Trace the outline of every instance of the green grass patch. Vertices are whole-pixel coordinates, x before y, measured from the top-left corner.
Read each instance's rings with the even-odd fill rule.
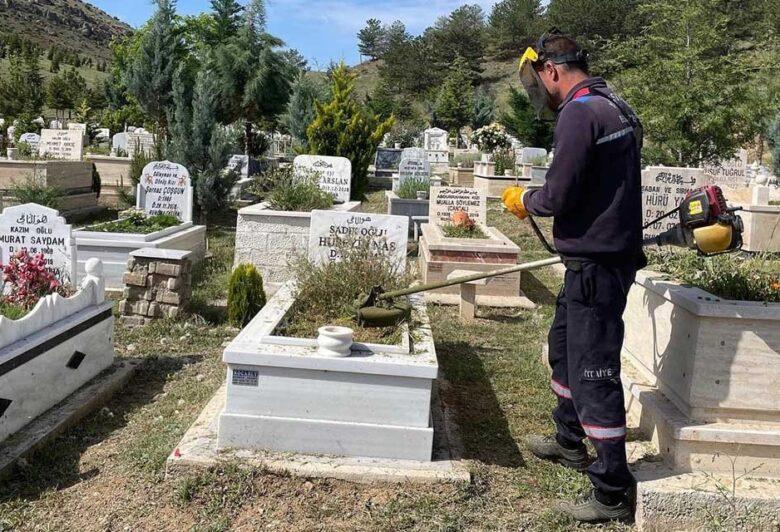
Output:
[[[29,311],[29,310],[21,306],[11,304],[0,301],[0,316],[8,318],[12,320],[17,320],[25,316]]]
[[[95,232],[116,233],[127,233],[150,234],[181,224],[176,216],[165,214],[161,214],[147,217],[140,213],[134,213],[128,217],[119,220],[107,222],[89,227],[84,230]]]
[[[396,192],[399,198],[406,199],[417,199],[417,192],[426,192],[426,197],[430,190],[430,181],[426,178],[411,177],[405,179],[399,186]]]
[[[459,226],[450,224],[442,226],[442,230],[445,236],[449,238],[480,239],[486,239],[488,238],[484,231],[477,225],[469,226],[471,227],[463,226]]]

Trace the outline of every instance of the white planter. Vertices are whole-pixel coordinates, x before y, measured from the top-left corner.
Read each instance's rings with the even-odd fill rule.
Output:
[[[318,354],[318,340],[275,336],[274,332],[294,303],[294,284],[287,283],[271,298],[266,306],[224,351],[223,360],[228,365],[226,406],[219,419],[218,444],[220,448],[240,448],[330,455],[431,461],[433,439],[430,404],[432,387],[438,372],[438,365],[423,298],[419,295],[412,296],[413,316],[411,327],[405,327],[401,344],[396,345],[352,344],[351,357],[339,358]]]
[[[245,263],[253,264],[261,272],[266,288],[274,289],[291,278],[289,262],[297,256],[306,255],[308,251],[309,230],[311,222],[311,212],[274,211],[265,202],[240,209],[238,213],[234,266]],[[332,210],[343,211],[358,211],[361,202],[349,202],[334,206]]]
[[[19,320],[11,320],[0,316],[0,442],[67,397],[114,362],[112,305],[105,302],[101,262],[92,258],[88,265],[88,272],[78,292],[67,299],[54,294],[42,299],[31,312]]]
[[[106,287],[110,290],[120,290],[124,288],[122,277],[125,271],[130,252],[143,248],[156,248],[181,250],[194,252],[191,258],[194,263],[200,262],[205,254],[206,226],[196,226],[191,222],[185,222],[176,226],[170,227],[150,234],[97,232],[85,228],[74,231],[78,257],[77,274],[80,279],[84,272],[84,262],[80,257],[97,257],[103,261],[105,272]]]
[[[738,471],[757,467],[756,475],[780,477],[780,341],[780,304],[723,300],[702,290],[663,280],[663,276],[650,272],[639,272],[630,293],[624,317],[625,331],[622,372],[628,413],[656,443],[662,455],[677,469],[683,471],[731,472],[731,457],[738,458]]]

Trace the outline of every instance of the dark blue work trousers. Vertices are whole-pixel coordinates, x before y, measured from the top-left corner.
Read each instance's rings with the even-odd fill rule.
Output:
[[[549,334],[549,361],[552,368],[552,388],[558,399],[558,404],[553,413],[559,438],[571,444],[578,444],[587,436],[599,455],[587,472],[594,486],[605,493],[620,493],[631,487],[634,480],[628,468],[626,454],[626,420],[623,391],[620,379],[620,357],[624,335],[623,313],[629,289],[634,281],[636,270],[634,265],[617,267],[586,261],[566,261],[567,268],[563,287],[557,299],[554,321]]]

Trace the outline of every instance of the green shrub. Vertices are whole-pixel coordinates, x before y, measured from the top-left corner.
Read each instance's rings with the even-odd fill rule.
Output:
[[[459,238],[482,239],[486,239],[487,236],[478,225],[468,226],[462,226],[450,224],[442,227],[442,230],[445,236],[449,238]]]
[[[252,264],[241,264],[234,270],[229,279],[227,311],[229,323],[236,327],[245,327],[254,317],[266,304],[266,295],[264,291],[262,277]]]
[[[142,212],[135,212],[127,217],[119,220],[108,222],[86,228],[87,230],[97,232],[127,233],[150,234],[177,225],[181,223],[176,216],[166,214],[162,214],[146,217]]]
[[[291,267],[296,283],[296,303],[288,314],[288,320],[282,334],[299,337],[316,337],[318,328],[325,325],[342,325],[355,329],[355,341],[378,341],[395,342],[398,337],[397,327],[381,329],[360,329],[354,320],[357,310],[356,302],[376,285],[391,290],[409,286],[413,278],[405,271],[401,270],[386,256],[374,253],[367,242],[345,239],[338,240],[336,246],[340,261],[314,264],[305,257],[299,257],[292,262]]]
[[[430,190],[430,182],[428,178],[418,177],[411,177],[406,179],[400,184],[396,194],[403,199],[417,199],[417,191],[425,191],[427,194]]]
[[[508,148],[509,149],[500,149],[495,151],[493,155],[493,159],[495,163],[495,175],[500,176],[504,176],[507,169],[514,173],[515,161],[515,156],[514,151]]]
[[[269,170],[255,177],[253,182],[249,188],[249,192],[255,195],[260,199],[268,202],[273,210],[288,211],[309,212],[316,209],[329,209],[333,206],[334,200],[333,195],[319,188],[319,173],[313,172],[296,175],[292,167],[284,167]]]
[[[137,149],[131,159],[130,174],[131,181],[134,186],[139,184],[144,167],[154,160],[152,157],[147,155],[142,149]]]
[[[35,203],[50,208],[57,209],[61,203],[63,194],[58,188],[41,184],[36,178],[30,177],[19,183],[13,183],[10,190],[11,196],[17,199],[21,204],[30,203]]]
[[[681,252],[661,250],[648,252],[651,269],[665,273],[682,282],[702,289],[724,299],[764,302],[780,302],[780,261],[769,256],[746,256],[735,254],[727,254],[710,257],[703,257],[691,252]]]

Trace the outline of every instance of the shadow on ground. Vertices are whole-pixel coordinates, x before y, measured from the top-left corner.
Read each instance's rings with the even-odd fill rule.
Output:
[[[96,466],[82,473],[79,469],[81,458],[88,448],[105,441],[115,432],[125,427],[134,412],[148,404],[161,392],[167,381],[187,363],[196,363],[202,359],[203,355],[190,355],[187,359],[180,357],[155,357],[145,359],[124,389],[119,392],[101,409],[92,414],[37,451],[14,469],[0,485],[0,503],[19,498],[34,500],[51,490],[62,490],[98,475],[102,472]]]
[[[436,348],[441,370],[449,382],[453,384],[452,395],[447,401],[456,405],[456,417],[463,440],[465,459],[477,460],[486,464],[515,468],[524,466],[525,462],[510,431],[508,422],[500,406],[479,354],[481,348],[465,342],[451,342],[437,338]]]

